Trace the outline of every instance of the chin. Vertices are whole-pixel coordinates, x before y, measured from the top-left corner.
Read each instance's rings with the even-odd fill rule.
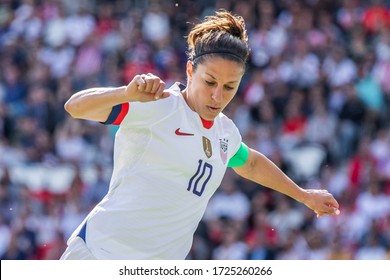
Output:
[[[218,115],[219,113],[215,115],[209,115],[211,114],[201,116],[202,118],[203,119],[207,121],[214,121],[214,120]]]
[[[219,115],[220,111],[216,112],[208,112],[210,111],[206,112],[206,114],[204,114],[203,113],[202,118],[206,120],[212,121]]]

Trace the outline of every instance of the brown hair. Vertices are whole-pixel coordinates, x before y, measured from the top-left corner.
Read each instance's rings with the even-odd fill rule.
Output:
[[[245,66],[250,50],[248,44],[248,39],[244,19],[240,16],[234,15],[227,11],[220,8],[213,16],[207,16],[204,21],[195,25],[190,32],[187,39],[188,47],[188,59],[192,61],[194,69],[198,63],[202,63],[205,57],[212,56],[219,56],[226,59],[230,59],[244,64]]]

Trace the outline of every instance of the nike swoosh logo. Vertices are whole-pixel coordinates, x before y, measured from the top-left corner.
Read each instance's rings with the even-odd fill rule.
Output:
[[[181,133],[180,128],[179,128],[175,130],[175,134],[181,136],[194,136],[194,134],[182,132]]]

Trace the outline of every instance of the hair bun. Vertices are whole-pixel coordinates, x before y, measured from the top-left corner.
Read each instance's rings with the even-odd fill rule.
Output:
[[[241,61],[245,61],[249,55],[248,38],[244,20],[241,16],[235,15],[223,9],[219,9],[214,15],[206,16],[203,22],[195,25],[190,32],[187,39],[189,50],[188,56],[190,60],[194,60],[195,57],[200,57],[201,54],[218,54],[223,55],[229,52],[234,53],[236,58],[239,57]]]

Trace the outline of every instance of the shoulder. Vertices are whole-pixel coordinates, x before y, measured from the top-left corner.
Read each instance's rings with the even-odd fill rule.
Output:
[[[220,132],[221,137],[222,135],[222,139],[228,140],[230,148],[228,149],[229,151],[229,158],[234,155],[239,148],[242,140],[242,137],[239,130],[233,121],[223,113],[220,113],[216,119],[217,127],[218,125]]]
[[[221,112],[217,117],[215,120],[215,121],[218,125],[223,127],[225,129],[233,129],[238,131],[238,129],[233,121],[223,113]]]
[[[168,90],[170,93],[172,97],[179,97],[183,94],[181,92],[184,86],[185,89],[185,86],[180,83],[177,82],[175,83],[168,88]]]
[[[152,124],[171,114],[177,110],[181,105],[182,101],[181,92],[179,87],[175,84],[166,90],[171,94],[167,97],[159,100],[147,102],[130,102],[130,109],[125,119],[125,123],[128,125],[143,125]]]

